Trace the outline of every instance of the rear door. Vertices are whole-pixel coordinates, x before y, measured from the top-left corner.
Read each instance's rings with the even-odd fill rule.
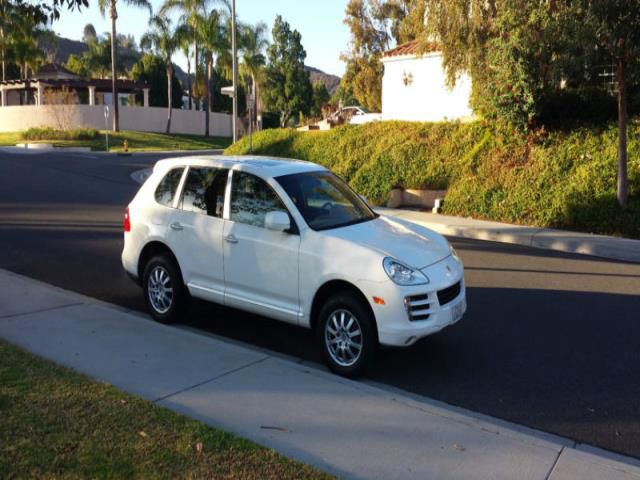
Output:
[[[233,171],[231,182],[230,219],[225,225],[223,246],[225,261],[225,303],[240,308],[293,323],[297,323],[299,314],[298,273],[298,257],[300,242],[300,237],[295,228],[290,233],[268,230],[264,225],[265,216],[270,211],[288,211],[277,194],[262,178],[243,172]]]
[[[222,242],[225,221],[223,219],[225,193],[228,174],[228,169],[197,167],[189,167],[177,206],[169,223],[168,242],[177,258],[183,275],[183,279],[189,290],[195,296],[222,303],[224,299],[224,274]]]

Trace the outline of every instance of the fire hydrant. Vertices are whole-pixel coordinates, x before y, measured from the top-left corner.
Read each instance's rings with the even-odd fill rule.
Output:
[[[129,148],[128,141],[126,138],[123,143],[123,150],[126,154],[128,151],[128,146]]]

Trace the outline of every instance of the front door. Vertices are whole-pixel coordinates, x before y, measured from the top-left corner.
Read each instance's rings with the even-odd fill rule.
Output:
[[[194,296],[222,303],[224,302],[224,272],[222,242],[225,221],[223,220],[224,201],[228,170],[208,167],[189,167],[181,196],[169,224],[169,232],[170,246],[177,257],[183,275],[183,279],[189,290]]]
[[[293,323],[297,323],[299,311],[298,278],[298,255],[301,237],[296,233],[277,232],[264,227],[265,215],[271,211],[288,211],[274,190],[263,180],[246,172],[234,171],[232,177],[230,212],[230,220],[225,223],[223,247],[224,252],[225,296],[225,303],[240,308]]]

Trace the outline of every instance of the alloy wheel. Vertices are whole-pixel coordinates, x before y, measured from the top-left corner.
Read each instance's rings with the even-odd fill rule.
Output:
[[[170,309],[173,302],[173,289],[170,276],[167,270],[162,266],[159,265],[154,267],[149,276],[148,281],[148,297],[152,307],[158,314],[166,314]]]
[[[343,367],[350,367],[358,361],[361,355],[363,346],[363,336],[361,327],[357,317],[347,310],[339,309],[330,314],[325,326],[324,338],[328,352],[334,362]]]

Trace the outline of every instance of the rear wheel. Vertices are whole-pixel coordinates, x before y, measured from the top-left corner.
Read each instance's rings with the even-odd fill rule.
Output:
[[[337,295],[328,299],[319,312],[318,335],[326,362],[333,372],[348,377],[354,377],[362,375],[373,359],[377,346],[377,338],[375,326],[375,320],[368,306],[360,299],[353,295]]]
[[[152,258],[145,267],[143,277],[144,296],[149,312],[156,321],[167,324],[174,323],[178,320],[186,299],[181,275],[178,267],[173,259],[166,255],[160,255]]]

